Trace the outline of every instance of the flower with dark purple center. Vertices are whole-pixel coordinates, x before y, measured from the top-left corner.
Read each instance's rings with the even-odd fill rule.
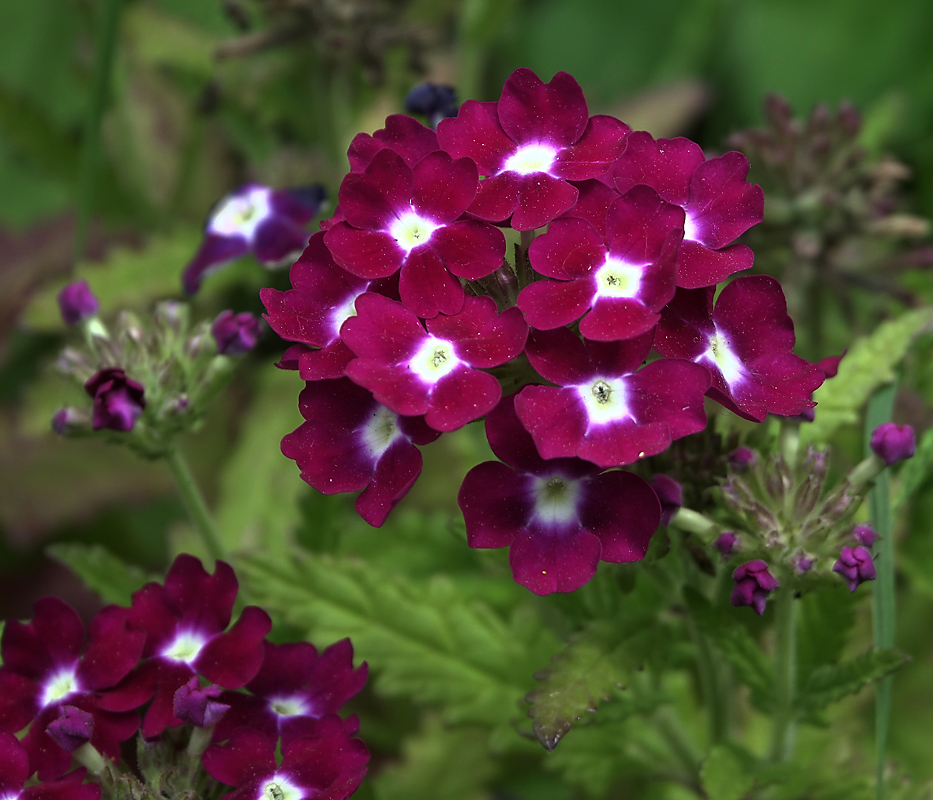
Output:
[[[864,524],[856,525],[853,531],[853,539],[860,545],[869,549],[878,541],[880,537],[870,525]]]
[[[25,786],[27,779],[33,771],[26,748],[11,733],[0,733],[0,797],[4,800],[100,800],[101,788],[99,784],[87,784],[83,783],[87,770],[82,768],[73,772],[58,780],[44,780],[41,784]]]
[[[524,345],[528,329],[520,310],[513,307],[498,315],[494,300],[488,297],[466,297],[461,313],[451,316],[440,315],[423,324],[406,306],[379,295],[367,292],[356,300],[357,315],[344,322],[341,335],[357,357],[346,368],[346,375],[357,384],[370,390],[378,401],[396,413],[406,416],[424,416],[426,424],[438,431],[452,431],[483,415],[493,408],[501,397],[500,383],[490,374],[480,371],[506,363],[520,353]]]
[[[202,762],[207,773],[220,782],[238,788],[224,797],[230,800],[345,800],[357,789],[365,774],[370,755],[363,742],[350,736],[337,715],[330,715],[320,720],[313,738],[296,739],[282,749],[282,763],[277,763],[275,742],[257,731],[241,728],[234,732],[228,743],[211,745],[203,754]]]
[[[908,425],[900,426],[890,421],[879,426],[873,431],[870,442],[870,447],[875,454],[889,466],[912,457],[915,452],[915,435],[912,426]]]
[[[660,504],[652,488],[640,477],[621,470],[603,472],[588,462],[574,458],[543,461],[515,412],[513,397],[506,397],[485,419],[487,437],[494,453],[505,463],[486,461],[467,473],[457,498],[465,520],[469,546],[479,548],[510,548],[509,559],[515,581],[539,595],[574,591],[592,578],[600,560],[619,564],[643,559],[651,537],[660,522]]]
[[[60,290],[57,297],[62,319],[69,325],[74,325],[94,316],[99,309],[99,302],[90,289],[86,281],[81,280],[68,284]]]
[[[735,550],[738,539],[737,535],[731,531],[726,531],[719,535],[712,545],[720,552],[723,557],[729,556]]]
[[[812,394],[824,381],[824,372],[792,352],[795,342],[793,324],[787,314],[785,298],[777,281],[768,275],[737,278],[724,288],[713,305],[714,287],[692,290],[680,289],[662,313],[654,345],[659,352],[668,357],[689,359],[707,368],[713,380],[707,395],[744,418],[760,422],[770,413],[789,417],[813,407]]]
[[[309,234],[304,228],[319,212],[325,200],[324,187],[314,186],[278,190],[250,182],[223,198],[212,211],[205,226],[205,237],[198,251],[183,273],[183,289],[189,294],[196,293],[205,277],[234,259],[252,253],[263,266],[276,267],[291,260],[301,252],[307,243]]]
[[[666,475],[659,474],[652,477],[651,486],[657,495],[661,505],[661,525],[668,525],[672,517],[683,506],[683,490],[680,483]]]
[[[413,87],[406,96],[404,103],[405,110],[409,113],[419,114],[427,117],[432,128],[436,129],[441,120],[448,117],[456,117],[459,106],[455,90],[449,85],[424,82]]]
[[[297,738],[313,738],[319,719],[339,712],[340,708],[364,687],[369,669],[365,663],[353,670],[353,648],[348,638],[332,645],[319,654],[314,646],[305,642],[277,645],[266,642],[264,663],[258,674],[246,686],[250,693],[226,692],[223,700],[231,705],[231,710],[215,731],[215,740],[227,739],[239,726],[258,730],[274,742],[280,737],[284,749]]]
[[[876,579],[876,571],[870,551],[862,545],[854,547],[845,546],[841,548],[840,556],[833,566],[833,571],[839,573],[845,580],[851,593],[854,592],[861,583]]]
[[[501,266],[505,251],[505,236],[493,225],[473,219],[459,219],[476,194],[478,183],[476,166],[469,158],[454,159],[440,151],[429,154],[411,168],[396,151],[387,148],[377,152],[363,174],[348,174],[341,185],[338,202],[345,219],[326,230],[325,242],[337,263],[357,276],[366,279],[385,278],[399,272],[399,291],[402,302],[422,318],[458,313],[463,305],[464,291],[458,278],[473,280],[487,276]]]
[[[175,717],[188,724],[198,727],[212,727],[218,724],[231,707],[218,699],[224,691],[217,685],[202,686],[197,676],[192,676],[187,683],[178,688],[175,693],[173,701],[173,710]]]
[[[86,734],[97,751],[119,760],[121,742],[131,737],[139,726],[139,715],[126,709],[108,710],[105,702],[106,692],[119,683],[137,663],[143,651],[146,633],[132,624],[128,610],[111,606],[104,609],[91,621],[87,636],[77,613],[63,601],[47,596],[34,604],[34,619],[27,625],[14,620],[7,621],[0,646],[3,664],[0,670],[0,732],[16,733],[30,726],[22,742],[28,752],[32,769],[37,769],[41,780],[57,778],[67,771],[71,763],[71,749],[63,749],[61,742],[69,745]],[[46,733],[52,725],[53,735]]]
[[[559,71],[549,83],[544,83],[532,70],[523,68],[515,71],[506,82],[498,103],[465,101],[455,119],[442,120],[438,127],[438,138],[442,148],[455,157],[468,156],[476,162],[484,179],[468,211],[482,219],[498,222],[511,218],[511,226],[517,230],[531,230],[545,225],[572,207],[577,200],[578,190],[568,182],[595,178],[605,173],[624,150],[629,127],[615,118],[599,115],[590,117],[582,90],[570,74]]]
[[[297,429],[283,438],[281,447],[284,455],[296,461],[301,471],[301,478],[323,494],[331,494],[363,490],[356,503],[357,512],[371,525],[380,527],[394,506],[414,484],[421,472],[422,460],[418,446],[435,440],[440,434],[428,426],[421,417],[399,415],[375,399],[370,392],[346,378],[309,382],[299,397],[299,408],[306,421]]]
[[[263,610],[251,606],[244,609],[238,621],[227,631],[238,586],[233,570],[224,561],[218,561],[213,576],[207,573],[197,558],[183,553],[176,558],[166,576],[164,584],[149,583],[134,594],[129,618],[147,632],[143,663],[102,700],[105,707],[117,710],[138,708],[153,698],[143,720],[142,731],[147,738],[157,736],[167,727],[182,724],[174,712],[175,693],[198,674],[226,689],[240,688],[255,676],[262,663],[264,638],[271,628],[271,620]]]
[[[533,241],[529,249],[529,258],[536,272],[556,280],[533,282],[522,290],[517,301],[530,325],[537,329],[551,329],[567,325],[585,314],[580,322],[580,333],[587,339],[605,341],[633,338],[652,329],[659,319],[659,311],[673,298],[676,286],[676,255],[683,233],[683,211],[679,207],[666,203],[648,186],[636,186],[609,206],[605,220],[605,237],[586,220],[572,217],[557,219],[549,225],[547,232]]]
[[[739,236],[763,219],[764,199],[761,187],[745,181],[750,166],[745,156],[734,151],[708,161],[697,144],[684,138],[654,140],[648,133],[640,131],[630,134],[625,152],[613,166],[612,177],[617,190],[624,193],[635,185],[644,184],[656,190],[663,200],[682,207],[686,214],[683,241],[678,254],[677,286],[688,288],[713,286],[732,274],[752,266],[753,254],[748,246],[733,243]]]
[[[233,356],[243,354],[253,349],[257,343],[260,333],[260,319],[248,312],[235,313],[230,310],[224,310],[214,321],[211,328],[211,332],[220,354]]]
[[[92,429],[97,430],[104,428],[124,432],[132,430],[146,406],[143,385],[127,377],[123,369],[110,367],[100,370],[85,383],[85,392],[93,398]]]
[[[775,577],[771,575],[767,563],[759,559],[739,565],[733,573],[734,586],[731,594],[730,601],[733,606],[751,606],[759,615],[763,614],[768,599],[771,593],[779,587],[779,583]]]
[[[709,374],[697,365],[682,360],[660,359],[639,370],[652,345],[652,332],[633,339],[615,342],[583,342],[565,327],[550,331],[533,331],[525,349],[530,362],[541,376],[559,386],[526,386],[515,399],[516,410],[543,458],[579,457],[605,468],[629,464],[667,449],[673,440],[701,430],[707,425],[702,398],[709,385]]]

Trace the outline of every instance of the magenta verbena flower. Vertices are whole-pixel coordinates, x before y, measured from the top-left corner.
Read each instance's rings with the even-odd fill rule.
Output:
[[[296,739],[314,736],[320,719],[338,713],[342,706],[362,689],[367,679],[368,667],[366,663],[353,670],[353,648],[348,638],[332,645],[319,654],[314,646],[305,642],[277,645],[266,642],[263,665],[256,677],[245,686],[249,693],[225,692],[222,699],[232,707],[215,731],[215,740],[220,741],[230,737],[237,728],[246,727],[260,732],[273,741],[281,737],[282,747],[286,748]]]
[[[544,461],[537,452],[534,441],[521,424],[511,396],[504,398],[486,418],[486,434],[494,453],[502,462],[485,462],[472,469],[465,478],[457,498],[465,520],[469,546],[477,548],[510,548],[509,559],[515,581],[539,595],[574,591],[592,578],[600,560],[619,563],[643,559],[651,537],[660,522],[660,503],[648,483],[639,477],[621,470],[602,472],[590,463],[575,458]]]
[[[306,245],[309,235],[304,227],[319,213],[325,198],[323,187],[316,186],[288,189],[274,189],[250,182],[223,198],[212,211],[205,226],[205,237],[198,251],[183,271],[183,288],[189,294],[196,293],[205,277],[236,258],[252,253],[263,266],[274,267],[290,262]]]
[[[87,281],[80,280],[68,284],[61,289],[57,296],[59,307],[63,320],[69,325],[74,325],[95,315],[99,308],[99,302],[91,291]]]
[[[505,250],[505,236],[493,225],[474,219],[459,219],[476,194],[478,183],[476,165],[468,158],[451,159],[449,155],[437,150],[410,168],[393,149],[378,151],[362,175],[350,173],[340,187],[339,204],[346,221],[330,227],[324,240],[338,264],[361,278],[384,278],[399,272],[400,301],[422,318],[460,312],[465,294],[459,278],[473,280],[486,276],[501,266]]]
[[[654,190],[645,186],[636,186],[609,206],[605,220],[605,239],[596,228],[584,219],[572,217],[558,219],[550,224],[547,233],[535,239],[529,249],[529,258],[536,272],[558,280],[534,282],[522,290],[517,301],[532,328],[551,329],[567,325],[585,314],[580,322],[580,333],[587,339],[605,341],[631,338],[650,331],[659,320],[659,312],[674,296],[677,276],[676,255],[683,233],[683,209],[662,201]]]
[[[678,289],[676,296],[663,311],[654,344],[655,348],[665,356],[692,360],[708,369],[713,380],[707,395],[746,419],[761,422],[768,413],[791,417],[813,407],[812,394],[824,381],[824,372],[792,352],[795,342],[793,324],[787,314],[785,298],[778,282],[769,276],[750,276],[736,279],[722,290],[713,308],[714,287],[694,290]]]
[[[617,191],[624,192],[641,183],[654,188],[665,201],[682,207],[686,214],[683,242],[678,253],[678,286],[688,288],[712,286],[734,273],[752,267],[753,253],[747,246],[733,243],[739,236],[763,218],[764,200],[761,188],[746,181],[749,165],[744,155],[734,151],[708,161],[698,145],[684,138],[654,140],[649,133],[639,131],[631,134],[625,151],[612,167],[612,178]]]
[[[740,565],[733,573],[734,586],[731,594],[730,601],[733,606],[751,606],[759,616],[763,614],[768,599],[771,593],[778,588],[780,584],[775,577],[771,575],[767,563],[762,560],[758,559]]]
[[[533,71],[523,68],[515,71],[506,82],[498,103],[465,101],[456,118],[442,120],[437,127],[440,146],[456,158],[467,156],[476,162],[483,180],[468,211],[482,219],[498,222],[511,218],[511,227],[517,230],[531,230],[545,225],[572,207],[577,200],[578,190],[568,182],[595,178],[605,173],[624,150],[629,126],[609,116],[589,116],[586,101],[579,85],[569,74],[559,71],[549,83],[544,83]]]
[[[407,416],[423,416],[428,425],[439,431],[452,431],[485,414],[495,406],[501,396],[500,383],[490,374],[480,371],[506,363],[522,352],[528,329],[519,309],[513,307],[498,315],[494,301],[488,297],[466,297],[461,313],[452,316],[440,315],[423,323],[402,304],[376,294],[366,293],[356,300],[357,315],[347,320],[342,329],[343,339],[357,356],[346,368],[346,374],[356,383],[370,390],[378,401],[396,413]]]
[[[879,426],[873,431],[870,442],[870,447],[875,454],[889,466],[912,457],[915,453],[915,438],[914,429],[909,425],[898,425],[892,421]]]
[[[300,738],[283,747],[281,763],[277,763],[275,741],[254,730],[241,728],[233,733],[228,743],[211,745],[203,754],[202,761],[206,771],[215,779],[237,789],[223,797],[234,800],[344,800],[352,794],[365,776],[370,754],[364,744],[348,734],[339,717],[330,714],[319,721],[314,738]]]
[[[306,422],[282,439],[282,453],[298,463],[302,479],[324,494],[363,490],[356,503],[357,512],[371,525],[380,527],[393,507],[411,488],[421,473],[422,459],[418,447],[436,439],[441,434],[428,426],[421,417],[401,416],[376,400],[368,390],[344,379],[309,382],[299,397],[299,408]]]
[[[356,298],[368,291],[398,299],[398,276],[377,280],[360,278],[337,265],[324,242],[324,232],[312,236],[304,252],[291,268],[290,279],[293,288],[284,292],[269,288],[260,289],[260,296],[267,310],[264,316],[271,328],[285,340],[300,343],[280,365],[284,367],[293,366],[304,380],[334,379],[342,377],[346,366],[354,356],[340,336],[341,327],[348,318],[356,314],[355,305]]]
[[[85,383],[85,391],[93,399],[92,428],[97,431],[104,428],[124,432],[132,430],[146,406],[143,386],[128,377],[122,368],[110,367],[100,370]]]
[[[619,342],[583,342],[566,328],[549,331],[534,331],[529,337],[525,352],[534,368],[544,378],[559,386],[526,386],[515,399],[516,411],[544,459],[577,456],[605,468],[627,465],[667,449],[672,440],[702,430],[707,423],[702,401],[709,384],[709,374],[697,365],[684,360],[660,359],[638,370],[651,348],[653,333]]]
[[[71,744],[62,736],[50,736],[46,730],[54,724],[61,733],[81,737],[81,725],[95,749],[118,761],[120,753],[119,743],[131,737],[139,727],[138,715],[125,709],[108,709],[104,700],[106,692],[123,680],[140,659],[145,641],[145,632],[134,625],[127,610],[113,606],[103,609],[91,622],[87,633],[76,612],[59,598],[45,597],[34,603],[34,619],[26,625],[14,620],[7,621],[0,644],[3,665],[0,669],[0,732],[15,733],[29,727],[22,743],[29,754],[31,770],[37,770],[40,780],[56,779],[67,771],[72,762],[71,749],[62,748],[61,743]],[[72,718],[73,724],[55,723],[61,717]],[[89,725],[86,714],[91,716],[93,723]],[[67,706],[74,710],[62,711]]]
[[[0,736],[0,797],[4,800],[101,800],[101,787],[97,784],[87,784],[83,782],[88,771],[82,768],[56,780],[45,780],[40,784],[25,786],[26,782],[33,771],[26,748],[10,733],[2,732]]]
[[[840,556],[833,566],[833,571],[839,573],[845,580],[850,592],[854,592],[862,582],[876,580],[876,571],[870,551],[864,546],[852,547],[845,546],[841,548]]]
[[[266,612],[256,607],[246,607],[237,622],[227,631],[238,586],[232,567],[219,560],[212,576],[207,573],[198,559],[183,553],[177,557],[168,571],[164,584],[150,583],[135,593],[129,615],[131,620],[146,631],[145,660],[100,702],[106,707],[115,710],[127,710],[141,707],[152,698],[143,720],[142,732],[148,739],[157,736],[167,727],[182,724],[174,713],[175,692],[197,674],[226,689],[240,688],[255,676],[262,664],[264,639],[271,627],[271,621]]]

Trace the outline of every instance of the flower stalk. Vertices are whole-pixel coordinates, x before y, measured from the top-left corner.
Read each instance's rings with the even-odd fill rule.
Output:
[[[775,601],[776,605],[774,675],[774,689],[773,693],[774,705],[770,754],[770,759],[775,763],[781,763],[790,759],[793,754],[796,735],[796,724],[794,708],[797,676],[797,639],[798,611],[793,590],[786,588],[776,594]]]
[[[165,458],[165,462],[178,488],[189,516],[208,553],[215,560],[227,558],[225,549],[218,534],[215,523],[185,457],[176,445],[168,449]]]

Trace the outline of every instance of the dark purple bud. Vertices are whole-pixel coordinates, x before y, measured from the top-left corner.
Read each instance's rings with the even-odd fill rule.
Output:
[[[757,456],[753,451],[746,447],[742,446],[731,452],[728,456],[728,462],[731,468],[735,471],[741,473],[745,472],[751,466],[755,464],[757,460]]]
[[[67,285],[58,293],[58,301],[61,314],[65,322],[70,325],[74,325],[95,315],[99,308],[99,302],[90,289],[86,281],[80,280]]]
[[[51,425],[53,431],[59,435],[63,436],[71,432],[88,425],[90,421],[86,413],[80,410],[66,406],[56,411],[52,418]]]
[[[661,525],[668,525],[674,514],[681,508],[683,500],[683,491],[681,486],[678,482],[666,475],[658,474],[651,479],[651,486],[657,495],[661,505]]]
[[[92,714],[70,705],[64,705],[59,708],[59,716],[48,725],[46,732],[61,748],[68,752],[73,752],[91,740],[94,729],[94,719]]]
[[[842,547],[839,558],[833,566],[833,571],[839,573],[847,582],[850,592],[854,592],[861,583],[870,580],[875,580],[876,573],[871,554],[867,548],[862,546],[854,547]]]
[[[426,82],[417,85],[411,89],[405,99],[405,110],[409,113],[421,114],[428,117],[431,127],[436,128],[441,119],[458,116],[458,104],[455,90],[447,85]]]
[[[913,428],[909,425],[899,426],[892,422],[882,424],[876,428],[871,437],[870,446],[874,453],[889,466],[913,456],[915,452],[915,437]]]
[[[870,549],[873,545],[880,537],[871,526],[866,524],[856,525],[853,531],[853,537],[858,544],[866,548]]]
[[[791,562],[798,576],[801,576],[810,570],[815,562],[816,559],[801,552],[792,557]]]
[[[219,353],[226,355],[238,355],[248,352],[255,346],[260,334],[260,320],[248,311],[237,314],[227,309],[216,318],[211,328],[211,332],[216,342]]]
[[[713,542],[713,546],[725,557],[731,554],[735,548],[738,540],[737,535],[731,531],[725,531]]]
[[[221,687],[214,685],[201,687],[197,676],[192,676],[190,680],[174,692],[173,711],[176,717],[186,723],[198,727],[212,727],[218,723],[225,713],[229,710],[230,706],[216,700],[222,693]]]
[[[86,382],[85,387],[86,393],[94,399],[92,425],[94,430],[105,428],[120,431],[131,431],[145,406],[144,390],[141,384],[128,378],[122,368],[106,368],[99,371]]]
[[[769,594],[779,587],[779,582],[770,573],[767,563],[759,559],[740,565],[733,573],[734,586],[730,599],[732,606],[751,606],[759,615],[763,614]]]

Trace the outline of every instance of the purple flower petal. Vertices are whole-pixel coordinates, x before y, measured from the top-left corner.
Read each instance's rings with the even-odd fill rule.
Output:
[[[348,156],[352,172],[363,173],[378,151],[388,148],[399,154],[408,166],[412,167],[429,153],[439,149],[436,132],[409,116],[395,113],[385,119],[385,127],[376,131],[372,135],[361,133],[354,138],[349,147]]]
[[[276,267],[294,261],[307,245],[309,234],[302,227],[283,217],[272,216],[265,220],[257,227],[253,242],[253,252],[257,260],[265,267]]]
[[[223,236],[215,234],[208,234],[203,241],[194,257],[184,269],[182,277],[184,291],[189,295],[197,293],[204,278],[233,260],[242,257],[250,252],[250,243],[244,236]]]
[[[605,174],[626,148],[626,139],[631,130],[629,126],[611,116],[595,115],[589,119],[586,129],[578,141],[557,154],[552,171],[554,175],[565,180],[586,180]]]
[[[515,149],[515,144],[500,126],[497,110],[498,104],[493,102],[478,102],[474,100],[468,100],[461,105],[457,117],[443,120],[438,124],[437,135],[440,147],[454,158],[469,157],[476,162],[480,175],[493,176],[498,174],[504,162]]]
[[[557,148],[568,147],[578,141],[583,134],[588,122],[588,110],[582,90],[574,78],[565,72],[558,72],[549,83],[544,83],[531,69],[521,68],[512,73],[505,83],[497,108],[498,118],[504,132],[517,144],[535,143],[542,142]]]
[[[197,670],[212,682],[229,689],[240,688],[253,678],[261,666],[263,656],[262,643],[272,626],[271,620],[266,612],[256,606],[250,606],[244,609],[238,620],[229,631],[209,640],[192,663]]]
[[[635,185],[642,184],[652,187],[666,201],[682,207],[687,205],[690,195],[691,179],[697,169],[705,160],[702,150],[697,144],[683,137],[655,140],[646,131],[635,131],[628,136],[626,150],[613,166],[612,175],[616,189],[621,193],[625,193]]]

